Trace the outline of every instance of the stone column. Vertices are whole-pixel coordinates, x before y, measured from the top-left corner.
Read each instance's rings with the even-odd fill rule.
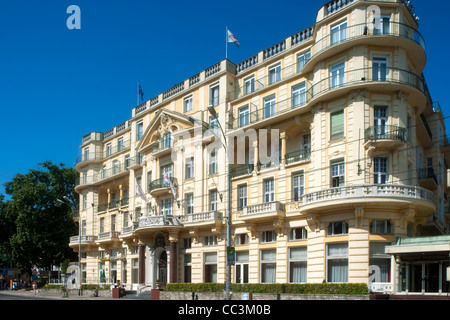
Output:
[[[144,284],[145,282],[145,243],[141,242],[140,241],[138,245],[139,247],[139,255],[138,260],[139,264],[138,283],[140,284]]]
[[[169,281],[170,283],[174,283],[178,282],[177,280],[178,276],[177,271],[177,242],[173,241],[171,241],[170,244],[170,274]]]
[[[178,282],[178,261],[177,256],[178,258],[177,245],[178,238],[177,234],[174,234],[174,233],[169,235],[170,249],[170,265],[169,269],[170,269],[169,279],[169,283],[174,283]]]

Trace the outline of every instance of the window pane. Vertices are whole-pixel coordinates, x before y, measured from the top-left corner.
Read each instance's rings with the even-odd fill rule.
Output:
[[[331,115],[331,139],[333,139],[340,138],[344,136],[344,111],[342,110],[343,111],[336,112]]]

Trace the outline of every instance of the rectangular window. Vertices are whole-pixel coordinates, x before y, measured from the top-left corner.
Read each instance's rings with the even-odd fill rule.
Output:
[[[255,91],[255,78],[253,77],[244,81],[244,90],[245,94],[249,94]]]
[[[390,33],[390,17],[388,16],[381,16],[380,19],[379,23],[376,23],[376,21],[374,17],[373,25],[373,29],[374,35],[389,35]]]
[[[185,210],[186,214],[193,214],[194,212],[194,197],[192,193],[188,193],[187,195],[186,193],[185,200],[186,206]]]
[[[100,283],[105,283],[107,282],[107,278],[105,262],[99,262],[99,275]]]
[[[205,236],[204,239],[204,246],[213,246],[218,244],[217,237],[218,236],[212,235],[210,236]]]
[[[185,98],[184,101],[184,112],[187,112],[192,111],[193,107],[193,97],[191,96],[192,97]]]
[[[183,267],[184,265],[183,272],[183,282],[186,283],[191,283],[191,254],[185,254],[183,257]]]
[[[194,157],[190,157],[185,159],[185,177],[186,179],[193,178],[194,176]]]
[[[307,282],[307,247],[300,247],[298,248],[289,248],[289,283],[303,283]]]
[[[110,220],[110,225],[111,223],[110,230],[110,231],[114,231],[112,232],[116,231],[116,215],[114,214],[115,215],[111,215]]]
[[[387,74],[388,70],[387,65],[387,57],[374,57],[372,60],[372,77],[373,81],[386,81],[387,79]]]
[[[235,246],[246,245],[249,243],[249,239],[248,234],[244,233],[242,234],[236,234],[234,240],[234,244]]]
[[[300,201],[301,197],[304,193],[304,174],[302,173],[297,173],[292,176],[292,201]]]
[[[163,136],[163,137],[161,149],[171,148],[172,146],[172,144],[171,133],[168,133]]]
[[[210,154],[209,172],[210,175],[219,173],[218,172],[218,167],[217,154],[216,150],[213,150]]]
[[[113,164],[112,162],[113,167],[112,174],[116,174],[120,172],[120,165],[118,160],[113,160]]]
[[[217,282],[217,253],[205,253],[204,268],[204,282],[207,283],[212,283]]]
[[[117,141],[117,151],[122,151],[124,147],[124,143],[123,138],[119,138]]]
[[[217,190],[212,190],[209,192],[210,210],[211,211],[217,211]]]
[[[265,98],[264,101],[264,105],[263,116],[264,118],[268,118],[274,115],[275,114],[276,100],[275,96],[271,96],[273,97]]]
[[[108,143],[106,146],[106,157],[110,156],[112,153],[112,148],[111,143]]]
[[[173,215],[173,198],[167,198],[161,200],[161,213],[163,216],[172,215]]]
[[[294,228],[290,230],[289,235],[289,241],[304,240],[308,239],[307,238],[307,231],[305,227],[297,227],[299,228]]]
[[[345,124],[344,115],[344,110],[340,110],[342,111],[335,112],[331,114],[331,140],[334,140],[344,138],[345,129],[344,124]]]
[[[89,147],[86,147],[84,150],[83,154],[83,158],[82,161],[86,161],[90,160],[89,157]]]
[[[274,200],[274,179],[272,178],[263,180],[264,196],[263,202],[267,203],[269,202],[273,202]]]
[[[192,244],[192,239],[190,238],[184,238],[183,241],[183,248],[186,249],[191,248]]]
[[[171,177],[173,177],[173,164],[169,164],[160,167],[160,172],[161,176],[159,177],[164,178],[166,176],[170,178]]]
[[[239,251],[237,252],[236,253],[235,274],[235,282],[238,283],[248,283],[249,281],[249,252],[247,251]]]
[[[143,122],[141,121],[136,124],[136,140],[138,140],[142,139],[143,135]]]
[[[386,129],[387,129],[388,117],[387,111],[387,107],[385,106],[375,106],[374,109],[374,134],[375,134],[374,138],[377,139],[382,139],[389,138],[389,134]]]
[[[120,281],[124,284],[128,283],[127,282],[127,262],[126,260],[122,260],[122,264],[121,262],[122,268],[122,272],[121,277],[122,281]]]
[[[340,243],[338,244],[327,244],[327,282],[334,283],[343,283],[348,282],[348,243]]]
[[[246,208],[247,204],[247,185],[242,185],[238,186],[238,211],[242,211],[245,206]]]
[[[335,222],[329,223],[328,227],[327,228],[327,236],[344,235],[348,234],[348,223],[344,221],[338,221],[340,222]]]
[[[139,260],[137,259],[132,259],[132,279],[132,283],[138,283],[138,279],[139,265]]]
[[[330,89],[336,88],[344,85],[345,83],[345,62],[342,62],[331,67],[330,70]]]
[[[81,231],[81,235],[84,236],[86,235],[86,220],[83,219],[82,222]]]
[[[266,250],[261,250],[260,254],[261,254],[260,262],[261,274],[261,283],[275,283],[276,281],[276,249],[270,249]]]
[[[296,86],[292,88],[292,108],[295,108],[304,105],[306,102],[306,87],[305,83],[303,83],[301,84]]]
[[[105,232],[105,218],[103,217],[101,217],[100,220],[99,233],[101,233]]]
[[[370,224],[370,233],[373,234],[383,234],[381,235],[388,234],[393,234],[393,225],[390,220],[373,220]]]
[[[273,230],[269,230],[267,231],[263,231],[261,234],[261,243],[269,243],[276,242],[277,238],[277,235],[275,231]]]
[[[305,65],[311,58],[311,52],[309,51],[305,53],[298,56],[297,61],[297,73],[301,73]]]
[[[374,170],[373,174],[374,180],[373,184],[386,184],[388,180],[387,171],[387,159],[385,158],[374,158],[373,165]]]
[[[375,282],[379,282],[386,283],[391,282],[391,257],[389,254],[385,254],[385,247],[392,244],[388,242],[370,242],[370,256],[369,265],[376,268],[377,273],[373,280]]]
[[[269,85],[273,84],[281,80],[281,65],[277,65],[269,68]]]
[[[238,111],[239,117],[239,127],[242,127],[249,124],[249,108],[248,106],[244,106],[244,107],[239,108],[239,113]]]
[[[210,88],[210,105],[214,107],[215,106],[219,105],[219,85],[216,85]]]
[[[347,39],[347,23],[346,21],[336,25],[331,28],[331,45],[334,45],[344,41]]]
[[[333,188],[336,187],[340,187],[345,185],[345,165],[343,161],[341,160],[342,161],[333,162],[331,165],[331,185]]]

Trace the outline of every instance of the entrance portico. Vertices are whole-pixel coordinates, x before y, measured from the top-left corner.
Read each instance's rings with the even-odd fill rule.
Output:
[[[447,294],[450,290],[450,236],[444,236],[425,237],[409,238],[399,238],[395,245],[386,247],[386,253],[394,256],[396,263],[395,288],[394,293],[421,294]]]
[[[163,287],[170,282],[177,282],[177,278],[178,274],[177,269],[177,237],[175,233],[170,235],[160,232],[155,234],[152,238],[147,238],[139,242],[139,285],[141,288],[148,287],[154,289],[160,285]]]

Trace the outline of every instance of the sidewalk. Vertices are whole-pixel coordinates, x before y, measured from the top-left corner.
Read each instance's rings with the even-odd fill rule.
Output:
[[[81,296],[75,293],[69,293],[68,297],[64,297],[63,294],[49,293],[44,290],[31,290],[27,291],[22,289],[23,290],[0,290],[0,300],[14,300],[15,298],[18,300],[31,300],[35,299],[58,300],[99,300],[97,301],[106,300],[150,300],[150,295],[146,294],[136,295],[138,294],[128,294],[118,299],[113,299],[112,294],[109,296],[100,296],[96,297],[91,294],[93,293],[85,293]]]

